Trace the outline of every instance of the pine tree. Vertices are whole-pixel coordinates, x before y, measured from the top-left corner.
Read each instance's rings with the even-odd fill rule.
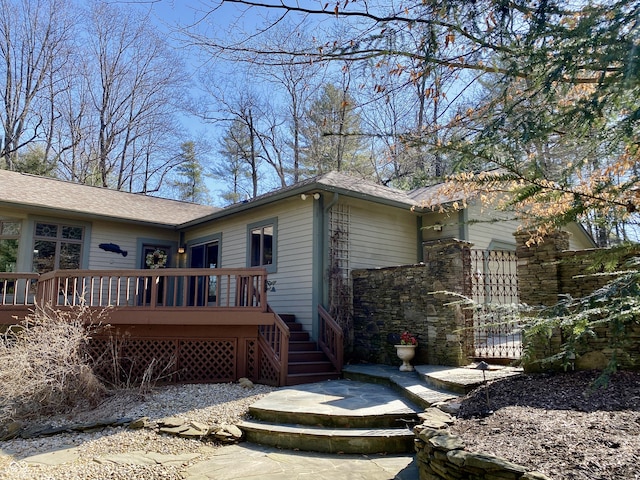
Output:
[[[181,145],[181,151],[180,155],[181,161],[176,168],[176,177],[170,184],[175,188],[177,198],[183,201],[205,204],[210,202],[209,192],[204,180],[203,167],[197,157],[195,143],[192,141],[187,141]]]

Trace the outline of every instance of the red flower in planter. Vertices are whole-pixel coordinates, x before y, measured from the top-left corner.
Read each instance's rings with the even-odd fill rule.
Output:
[[[400,344],[403,345],[417,345],[417,340],[415,336],[406,331],[401,334],[400,339]]]

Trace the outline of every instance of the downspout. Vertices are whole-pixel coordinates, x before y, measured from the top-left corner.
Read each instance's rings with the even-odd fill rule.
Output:
[[[311,334],[314,339],[318,339],[318,328],[319,322],[317,308],[318,304],[327,305],[329,300],[328,283],[326,275],[329,267],[329,213],[331,209],[339,200],[339,195],[336,191],[327,205],[324,205],[325,194],[323,194],[318,202],[314,214],[315,225],[314,226],[317,230],[318,234],[314,236],[314,263],[313,267],[314,275],[314,283],[317,287],[313,289],[312,296],[312,311],[313,325]]]

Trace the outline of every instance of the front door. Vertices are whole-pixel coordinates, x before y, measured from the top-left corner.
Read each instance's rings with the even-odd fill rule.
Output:
[[[215,305],[217,298],[217,276],[200,276],[191,279],[190,305],[195,304],[199,306],[211,305]],[[218,264],[219,246],[217,241],[195,245],[189,247],[189,268],[217,268]]]
[[[164,245],[158,245],[144,244],[142,247],[142,264],[140,268],[154,270],[167,268],[169,265],[169,258],[170,246]],[[165,277],[158,277],[156,281],[157,283],[157,294],[155,302],[158,305],[163,305],[165,291],[168,285],[165,285]],[[144,293],[144,304],[151,305],[151,285],[152,277],[148,277],[142,281],[142,286]]]

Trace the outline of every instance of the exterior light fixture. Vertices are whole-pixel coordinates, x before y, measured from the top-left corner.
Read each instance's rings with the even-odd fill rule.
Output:
[[[440,222],[436,222],[433,226],[434,231],[441,232],[443,228],[443,226]]]
[[[186,250],[185,246],[181,245],[183,246],[179,246],[177,250],[178,254],[184,254]]]
[[[306,194],[304,193],[300,195],[301,200],[305,200],[311,196],[314,198],[312,199],[319,200],[320,198],[320,193],[316,193],[318,192],[311,194]]]

